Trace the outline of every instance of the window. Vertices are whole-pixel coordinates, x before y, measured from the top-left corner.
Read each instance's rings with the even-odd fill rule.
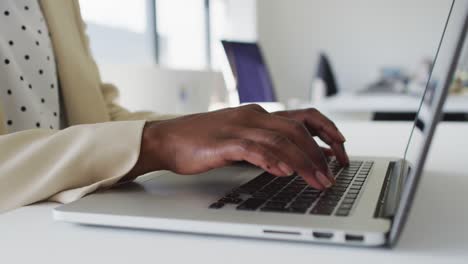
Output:
[[[206,23],[207,6],[205,4],[205,0],[156,0],[156,21],[158,38],[159,58],[159,64],[173,68],[192,69],[203,69],[209,67],[207,43],[208,35]]]
[[[151,15],[149,12],[152,1],[146,0],[80,0],[80,3],[82,15],[87,25],[87,33],[91,40],[91,49],[95,58],[98,63],[119,63],[142,64],[155,64],[155,59],[154,28],[151,22]]]
[[[91,48],[94,56],[98,63],[114,64],[153,64],[158,63],[165,67],[180,69],[192,69],[196,70],[211,69],[219,70],[227,63],[220,41],[226,39],[248,41],[255,41],[257,36],[256,29],[256,0],[98,0],[80,0],[83,17],[88,27],[87,32],[91,40]]]
[[[211,66],[215,69],[221,69],[225,63],[225,54],[221,44],[221,40],[226,39],[231,40],[251,42],[257,40],[256,13],[256,0],[210,0],[210,29],[211,41],[210,45],[211,55]]]

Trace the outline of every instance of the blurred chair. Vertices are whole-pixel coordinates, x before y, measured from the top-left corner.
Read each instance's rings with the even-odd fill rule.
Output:
[[[234,76],[235,77],[237,89],[239,96],[240,103],[263,102],[276,102],[277,100],[271,78],[261,52],[260,48],[257,43],[247,43],[228,41],[223,40],[222,43]]]
[[[317,70],[317,72],[315,77],[316,81],[317,79],[322,80],[326,87],[325,94],[325,96],[329,97],[330,96],[336,95],[339,91],[336,79],[330,61],[328,57],[325,53],[321,53],[319,59]]]

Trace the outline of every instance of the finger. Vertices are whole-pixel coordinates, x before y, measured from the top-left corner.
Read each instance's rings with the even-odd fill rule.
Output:
[[[333,150],[329,148],[321,147],[322,152],[324,153],[326,157],[331,157],[335,156],[335,154]]]
[[[219,156],[228,164],[237,161],[245,161],[257,166],[270,173],[278,177],[285,176],[290,176],[294,174],[294,170],[285,163],[280,160],[276,155],[264,146],[248,139],[228,139],[220,142],[217,147]]]
[[[343,166],[348,166],[350,162],[349,159],[349,157],[346,151],[344,144],[339,144],[333,143],[329,146],[332,148],[336,158],[339,163]]]
[[[332,121],[316,109],[308,109],[303,111],[304,118],[304,122],[308,125],[312,127],[318,134],[324,134],[329,136],[333,141],[343,143],[347,140],[337,127],[333,121]]]
[[[322,135],[320,138],[333,150],[334,155],[342,166],[346,166],[349,165],[349,159],[344,147],[344,143],[337,143],[335,142],[326,135]],[[311,130],[310,127],[309,130]]]
[[[306,154],[310,161],[325,175],[327,175],[334,183],[334,177],[328,167],[327,160],[318,145],[303,124],[294,120],[275,115],[258,113],[252,112],[248,121],[251,123],[246,125],[252,128],[259,128],[277,132],[287,138]]]
[[[305,179],[308,184],[318,189],[323,189],[326,187],[331,187],[334,183],[334,179],[330,179],[324,175],[306,153],[290,140],[286,137],[277,132],[269,130],[253,128],[249,129],[238,130],[238,136],[266,146],[269,151],[275,153],[280,160],[284,162]]]
[[[306,110],[302,110],[286,112],[279,112],[278,115],[288,116],[291,118],[298,120],[304,123],[305,125],[312,134],[319,137],[333,149],[338,161],[344,166],[349,164],[349,158],[345,150],[344,146],[345,138],[334,123],[319,111],[315,109],[308,109]]]
[[[269,112],[259,105],[257,104],[246,104],[248,105],[244,105],[238,108],[244,109],[256,111],[261,113],[265,113],[265,114],[269,113]]]
[[[315,131],[320,138],[332,148],[339,163],[344,166],[349,165],[349,158],[345,150],[344,144],[345,138],[333,122],[323,115],[318,111],[309,111],[312,113],[305,117],[305,123],[307,127],[311,130]]]

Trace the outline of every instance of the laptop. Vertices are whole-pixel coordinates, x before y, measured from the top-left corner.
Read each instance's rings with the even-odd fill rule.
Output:
[[[350,167],[341,167],[334,159],[330,160],[330,166],[336,177],[336,185],[325,191],[319,191],[308,186],[300,176],[275,177],[257,168],[245,165],[225,167],[195,176],[183,176],[168,172],[155,172],[141,177],[134,182],[90,195],[75,202],[56,208],[53,213],[54,219],[79,224],[131,228],[243,237],[336,244],[369,247],[384,246],[390,247],[396,244],[402,231],[413,202],[429,148],[460,58],[468,28],[468,6],[466,1],[453,0],[435,59],[435,63],[428,86],[422,98],[419,112],[416,119],[403,157],[397,158],[367,157],[352,157]]]

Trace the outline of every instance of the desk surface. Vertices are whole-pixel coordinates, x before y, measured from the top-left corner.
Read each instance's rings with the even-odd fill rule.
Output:
[[[313,106],[326,112],[364,113],[371,112],[390,112],[394,113],[411,112],[416,112],[420,105],[421,98],[416,96],[392,94],[345,94],[347,93],[324,99]],[[449,96],[445,106],[445,112],[450,113],[468,113],[468,96],[464,95],[465,96]]]
[[[153,262],[166,263],[284,263],[341,263],[464,263],[468,263],[468,212],[466,204],[466,190],[468,190],[468,172],[465,168],[468,151],[468,124],[443,124],[439,128],[416,200],[406,228],[397,247],[393,250],[352,248],[301,243],[290,243],[247,239],[122,229],[86,227],[52,221],[51,210],[57,204],[42,204],[25,207],[0,216],[0,263],[149,263]],[[341,123],[341,127],[348,139],[348,152],[357,155],[401,155],[410,127],[410,123]]]

